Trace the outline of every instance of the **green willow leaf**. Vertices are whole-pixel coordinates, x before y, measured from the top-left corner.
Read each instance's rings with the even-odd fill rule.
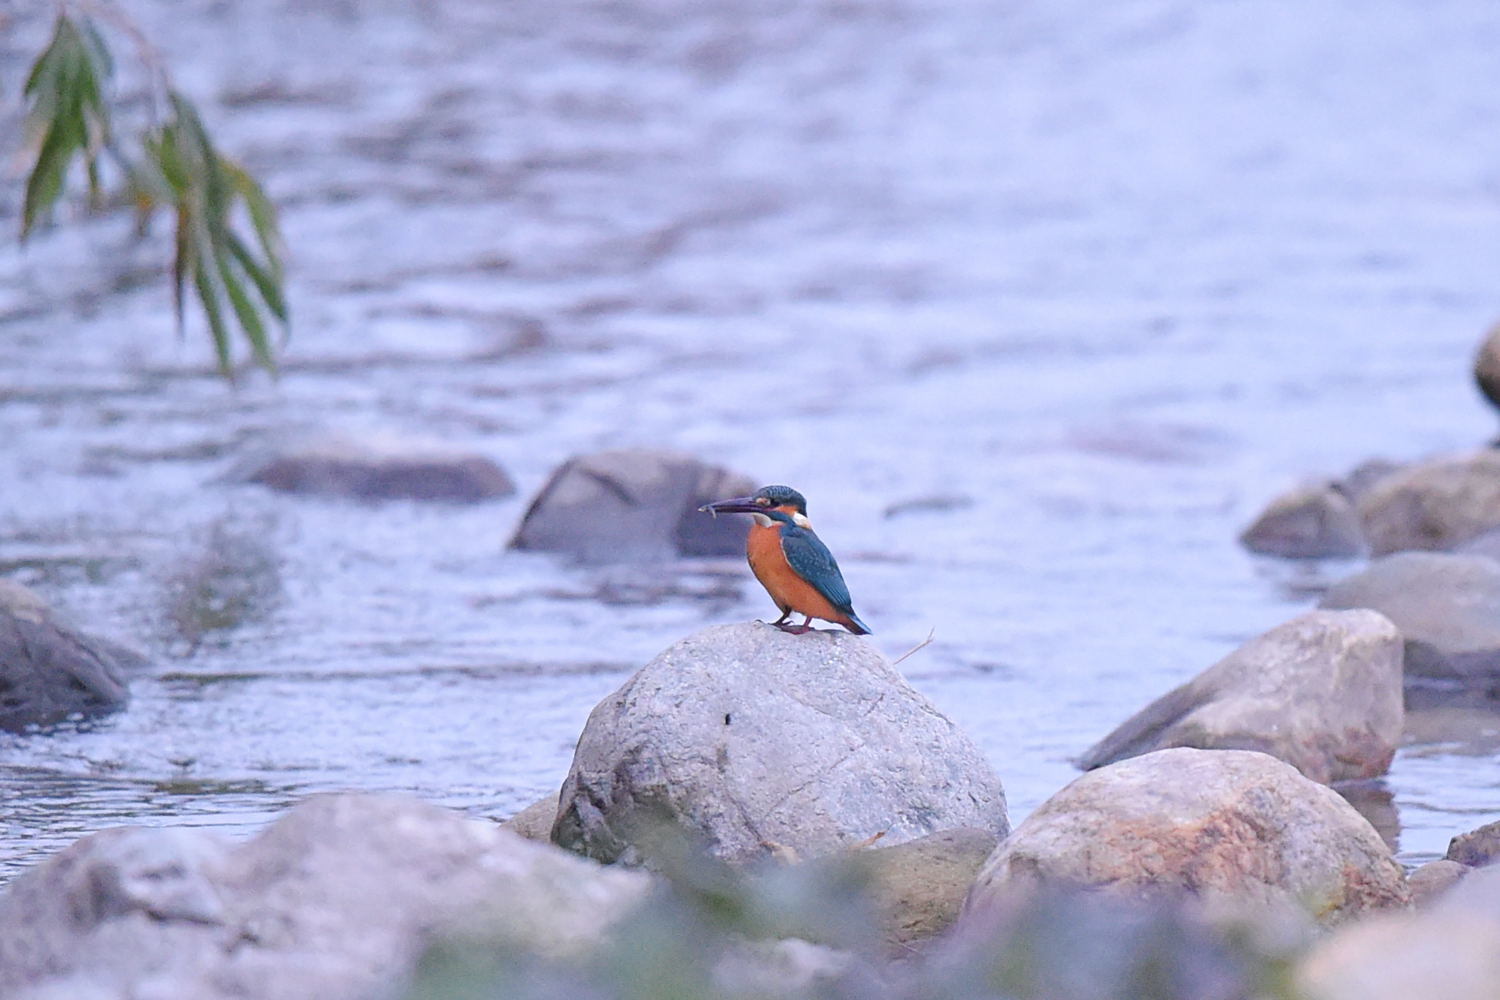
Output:
[[[22,213],[21,239],[26,240],[62,197],[68,171],[77,156],[84,160],[91,205],[103,201],[98,161],[109,140],[110,118],[103,91],[113,69],[109,55],[92,23],[85,17],[79,23],[66,14],[58,14],[51,40],[30,70],[23,92],[29,102],[25,129],[32,135],[40,135],[36,160],[28,178]]]

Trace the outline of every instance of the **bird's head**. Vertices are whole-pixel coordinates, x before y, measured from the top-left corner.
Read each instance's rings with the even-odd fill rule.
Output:
[[[757,516],[757,521],[768,525],[773,521],[795,524],[800,527],[811,527],[806,512],[806,501],[801,493],[785,485],[767,485],[750,496],[727,499],[705,505],[699,510],[716,515],[722,513],[749,513]]]

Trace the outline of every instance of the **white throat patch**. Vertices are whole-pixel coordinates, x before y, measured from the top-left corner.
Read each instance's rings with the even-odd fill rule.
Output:
[[[804,514],[797,512],[792,515],[793,523],[800,528],[811,530],[811,525],[810,519]]]
[[[755,522],[762,527],[769,527],[775,522],[771,518],[761,513],[752,513]]]

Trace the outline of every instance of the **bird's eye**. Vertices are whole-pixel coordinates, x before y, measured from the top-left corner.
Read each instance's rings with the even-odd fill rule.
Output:
[[[769,498],[763,496],[755,498],[755,502],[759,505],[764,507],[769,506],[771,502]]]

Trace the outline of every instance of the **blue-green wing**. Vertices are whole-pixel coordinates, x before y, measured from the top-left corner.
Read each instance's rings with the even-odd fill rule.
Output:
[[[834,556],[815,534],[808,530],[788,525],[781,530],[782,550],[791,568],[818,591],[836,608],[846,613],[852,612],[852,599]]]

